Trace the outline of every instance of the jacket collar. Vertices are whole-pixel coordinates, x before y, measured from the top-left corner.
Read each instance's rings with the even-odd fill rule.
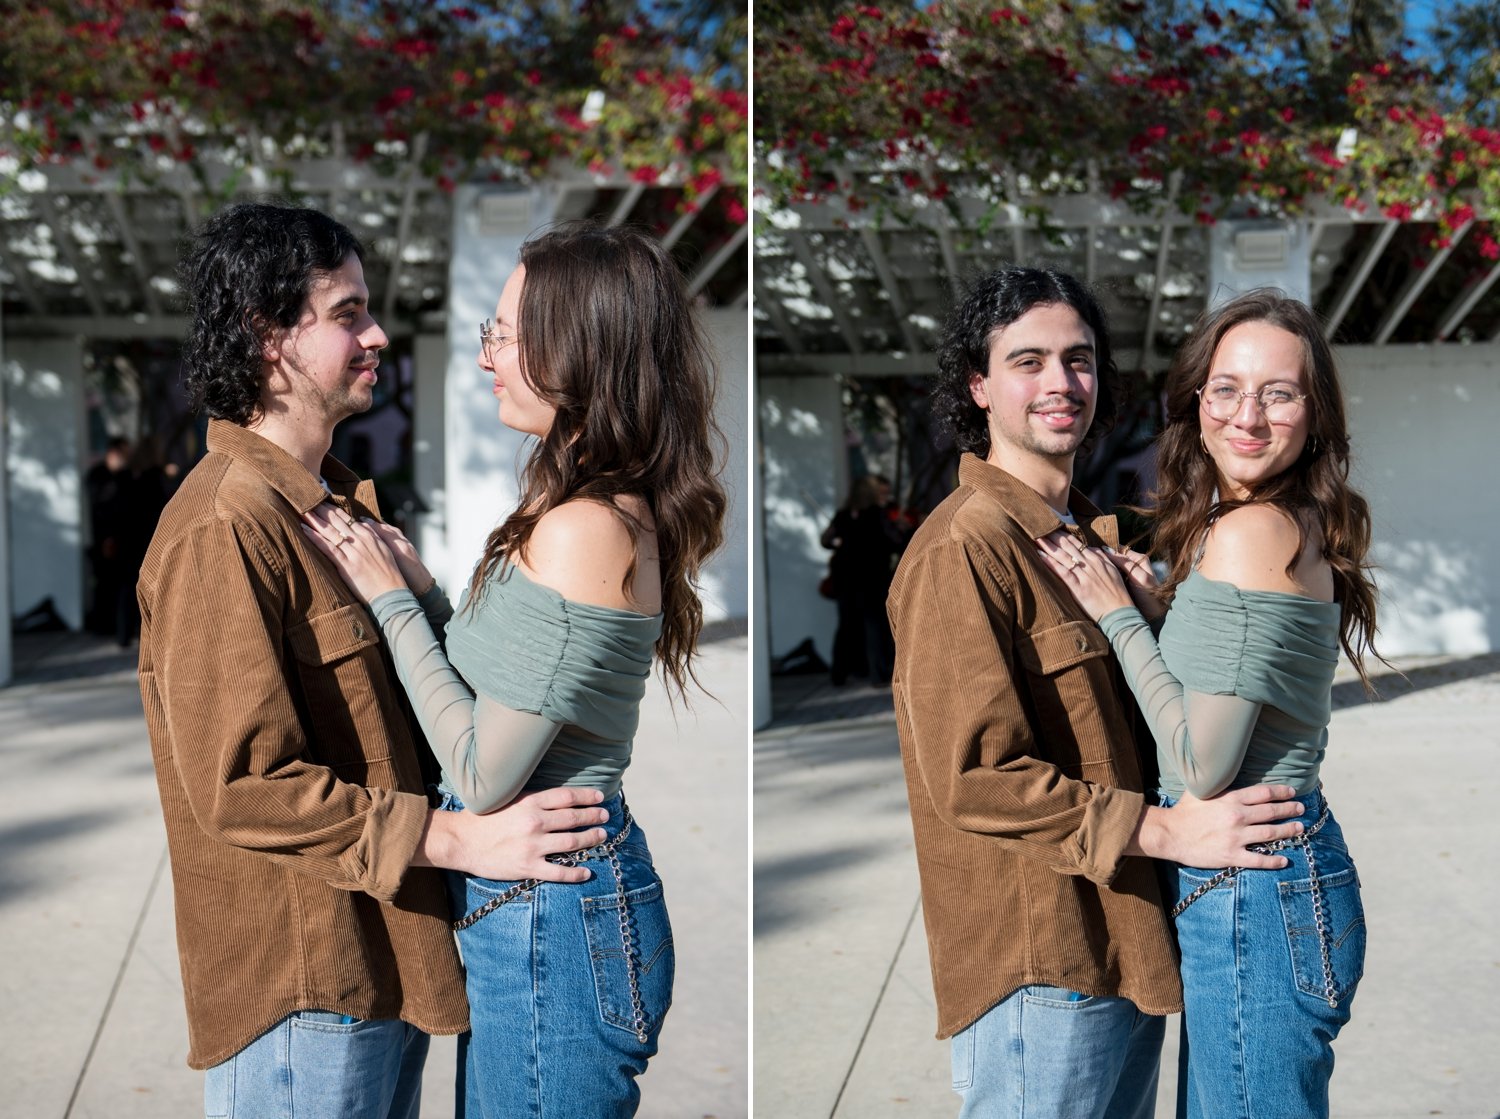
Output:
[[[959,482],[983,493],[999,503],[1029,539],[1039,539],[1064,526],[1058,514],[1029,486],[1012,475],[971,453],[963,453],[959,466]],[[1119,543],[1116,516],[1104,514],[1074,487],[1069,494],[1069,509],[1086,539],[1092,544],[1102,543],[1116,549]]]
[[[222,454],[247,466],[262,476],[299,514],[310,511],[329,498],[329,491],[296,459],[280,447],[256,433],[226,420],[210,419],[206,443],[210,452]],[[359,516],[379,517],[373,483],[365,481],[329,454],[321,462],[322,475],[334,497],[335,503]]]

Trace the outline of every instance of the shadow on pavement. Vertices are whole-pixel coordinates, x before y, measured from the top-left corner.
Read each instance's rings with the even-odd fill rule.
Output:
[[[1373,698],[1367,695],[1362,684],[1356,679],[1335,683],[1332,693],[1332,706],[1334,710],[1387,702],[1424,690],[1492,675],[1500,676],[1500,653],[1489,653],[1461,659],[1445,658],[1436,663],[1412,666],[1404,670],[1384,672],[1372,679],[1377,693]]]
[[[139,651],[133,646],[123,648],[111,639],[87,633],[59,631],[12,635],[13,678],[10,685],[15,687],[118,675],[122,677],[135,674]]]
[[[110,824],[123,816],[124,810],[101,810],[54,816],[0,827],[0,908],[13,904],[30,892],[39,888],[49,888],[53,885],[45,874],[32,872],[41,862],[30,855],[37,848],[47,847],[76,835]]]

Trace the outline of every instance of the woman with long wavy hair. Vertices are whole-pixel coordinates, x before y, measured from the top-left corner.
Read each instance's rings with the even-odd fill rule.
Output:
[[[1285,859],[1282,870],[1169,867],[1168,890],[1181,948],[1188,1050],[1188,1115],[1202,1117],[1327,1116],[1333,1040],[1346,1022],[1364,963],[1365,923],[1356,870],[1319,782],[1340,645],[1368,685],[1364,657],[1374,653],[1375,589],[1366,568],[1371,522],[1366,502],[1348,484],[1350,446],[1335,361],[1316,317],[1305,305],[1268,288],[1235,297],[1202,317],[1166,376],[1166,425],[1158,444],[1158,482],[1151,497],[1155,550],[1168,567],[1159,587],[1146,557],[1127,550],[1112,555],[1057,537],[1041,542],[1043,557],[1107,634],[1157,741],[1162,804],[1256,784],[1292,785],[1304,809],[1300,835],[1262,848]]]
[[[446,806],[456,811],[490,812],[527,790],[571,784],[598,788],[609,813],[605,843],[574,856],[593,877],[574,883],[503,882],[453,876],[455,923],[466,966],[472,1033],[461,1044],[463,1094],[470,1115],[629,1116],[639,1103],[635,1080],[652,1054],[670,1000],[674,957],[665,904],[641,827],[619,792],[653,658],[673,695],[686,694],[703,617],[696,586],[703,561],[720,546],[727,499],[716,477],[721,437],[712,419],[713,365],[675,264],[659,242],[633,230],[575,222],[528,241],[482,333],[478,365],[492,377],[501,423],[537,438],[523,471],[519,506],[490,534],[456,616],[408,541],[392,528],[313,516],[307,530],[378,619],[418,718],[443,767]]]

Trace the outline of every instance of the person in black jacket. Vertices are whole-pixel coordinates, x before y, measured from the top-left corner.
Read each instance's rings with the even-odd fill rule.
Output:
[[[868,677],[875,686],[889,686],[894,660],[894,645],[884,604],[895,568],[907,539],[888,478],[873,474],[854,479],[847,501],[821,536],[822,546],[832,549],[830,580],[839,611],[830,674],[833,685],[842,686],[851,675]]]

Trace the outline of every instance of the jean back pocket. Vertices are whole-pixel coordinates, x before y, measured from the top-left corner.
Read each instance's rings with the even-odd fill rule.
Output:
[[[658,1030],[671,1002],[675,959],[673,939],[660,881],[626,892],[624,927],[629,929],[632,968],[627,966],[619,898],[614,893],[580,899],[601,1019],[608,1024],[633,1033],[636,1029],[630,978],[633,969],[643,1017],[642,1028],[649,1034]]]
[[[1297,988],[1304,994],[1323,999],[1328,997],[1323,951],[1326,942],[1334,998],[1341,1002],[1362,978],[1366,945],[1366,925],[1357,873],[1352,867],[1319,878],[1322,933],[1311,878],[1277,884]]]

